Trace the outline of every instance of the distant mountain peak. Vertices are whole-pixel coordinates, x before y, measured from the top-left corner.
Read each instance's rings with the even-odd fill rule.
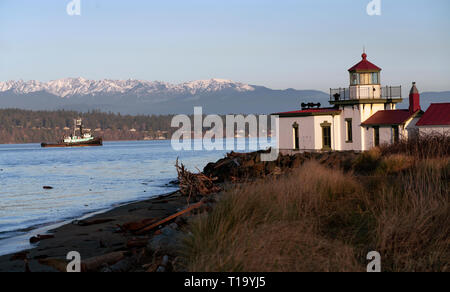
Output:
[[[163,94],[189,94],[194,95],[204,93],[216,92],[229,89],[239,92],[254,91],[255,88],[247,84],[224,79],[212,78],[214,79],[192,81],[179,84],[173,84],[157,81],[148,81],[128,79],[129,80],[113,80],[109,79],[97,80],[90,80],[80,77],[76,78],[67,78],[49,81],[50,82],[42,82],[34,80],[26,81],[21,80],[15,81],[0,82],[0,92],[12,91],[16,94],[25,94],[42,91],[47,92],[62,98],[69,98],[75,96],[91,96],[121,94],[130,94],[138,96],[143,96],[152,95],[156,93]]]

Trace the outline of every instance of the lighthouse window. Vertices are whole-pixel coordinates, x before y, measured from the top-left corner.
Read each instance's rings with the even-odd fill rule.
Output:
[[[372,73],[372,84],[377,84],[381,83],[379,81],[379,73]]]
[[[351,85],[358,85],[359,83],[359,74],[355,73],[354,73],[352,74],[351,75]]]
[[[368,73],[362,73],[364,74],[359,74],[360,82],[361,85],[366,85],[370,84],[370,74]]]

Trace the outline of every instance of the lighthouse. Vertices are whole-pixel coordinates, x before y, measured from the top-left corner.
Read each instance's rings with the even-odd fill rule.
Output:
[[[417,88],[413,87],[410,98],[412,106],[412,110],[396,110],[397,105],[403,101],[401,86],[381,86],[381,68],[370,61],[364,50],[359,61],[348,70],[349,86],[342,88],[330,89],[330,108],[305,108],[288,112],[277,113],[280,119],[280,128],[279,139],[280,149],[289,153],[297,151],[364,151],[386,143],[395,143],[406,138],[416,130],[415,125],[421,114]]]

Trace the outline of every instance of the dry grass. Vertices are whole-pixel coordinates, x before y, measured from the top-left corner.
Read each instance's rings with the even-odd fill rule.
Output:
[[[365,165],[368,160],[387,165],[381,174],[390,176],[367,177],[361,178],[337,169],[331,169],[312,161],[308,162],[295,172],[279,179],[263,180],[235,187],[227,192],[211,213],[200,218],[191,225],[191,235],[186,241],[185,255],[186,269],[190,271],[212,272],[249,271],[255,272],[278,271],[365,271],[367,252],[375,250],[382,254],[382,267],[384,271],[449,271],[449,243],[450,232],[449,185],[450,159],[446,158],[431,160],[414,160],[407,156],[400,155],[384,158],[376,150],[362,157],[355,165]]]
[[[449,177],[446,169],[450,164],[450,159],[444,160],[427,160],[418,162],[414,168],[400,175],[395,183],[378,191],[373,206],[373,212],[376,217],[377,226],[376,231],[377,237],[376,248],[384,255],[385,268],[391,271],[449,271],[450,255],[450,230]]]
[[[450,156],[450,135],[422,135],[415,138],[407,140],[404,140],[399,143],[390,145],[385,145],[380,148],[382,155],[397,154],[401,153],[406,155],[415,157],[419,159],[446,157]]]
[[[347,213],[352,197],[359,187],[356,181],[347,178],[340,172],[327,169],[315,162],[311,162],[291,176],[275,181],[258,182],[238,187],[229,191],[211,214],[197,221],[191,228],[192,235],[187,242],[187,254],[188,270],[193,271],[321,271],[363,270],[355,259],[353,248],[338,240],[321,236],[320,223],[315,219],[322,218],[327,223],[338,212]],[[352,214],[342,214],[348,221]]]

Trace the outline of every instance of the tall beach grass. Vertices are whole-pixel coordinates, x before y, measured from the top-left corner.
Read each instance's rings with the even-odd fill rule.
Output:
[[[431,156],[431,150],[435,148],[434,142],[419,142],[422,145],[428,145],[426,150],[412,145],[387,147],[362,154],[353,162],[356,170],[348,172],[324,166],[315,161],[310,161],[294,171],[280,178],[263,179],[250,183],[236,186],[226,191],[212,212],[201,217],[190,226],[190,236],[186,239],[184,251],[185,269],[191,271],[223,272],[312,271],[366,271],[366,254],[371,251],[378,251],[382,256],[382,271],[449,271],[450,255],[450,215],[449,192],[450,160],[445,145]]]

